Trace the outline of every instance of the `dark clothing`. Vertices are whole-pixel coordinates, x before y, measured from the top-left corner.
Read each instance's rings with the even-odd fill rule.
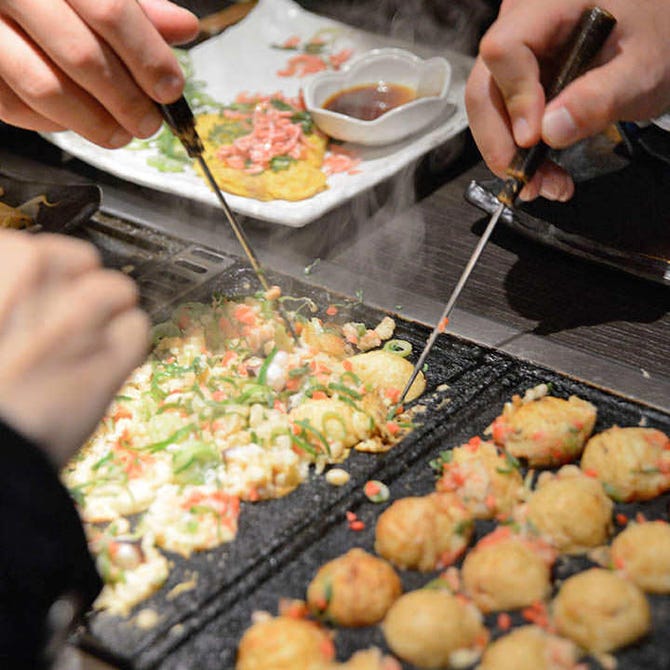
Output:
[[[0,424],[0,668],[48,668],[50,652],[46,650],[65,638],[71,626],[90,606],[101,589],[101,582],[89,551],[80,519],[68,492],[61,483],[54,467],[42,451],[6,425]]]

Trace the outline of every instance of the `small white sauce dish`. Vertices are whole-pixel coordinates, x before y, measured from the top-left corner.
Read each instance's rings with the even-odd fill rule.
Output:
[[[306,107],[318,127],[325,133],[334,139],[366,145],[377,146],[397,142],[421,130],[437,118],[448,105],[447,95],[451,79],[451,66],[445,58],[437,57],[422,59],[409,51],[397,48],[382,48],[371,50],[354,59],[339,71],[318,73],[303,86],[303,94]],[[323,104],[338,92],[359,86],[375,84],[381,82],[408,87],[416,91],[416,99],[389,110],[372,120],[362,120],[323,108]]]

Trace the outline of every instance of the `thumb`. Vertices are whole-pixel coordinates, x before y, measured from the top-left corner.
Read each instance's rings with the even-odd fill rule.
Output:
[[[548,104],[542,119],[542,139],[551,147],[561,149],[571,145],[580,140],[601,132],[612,123],[621,120],[633,120],[636,115],[634,110],[643,108],[640,98],[641,93],[633,82],[639,81],[639,73],[636,75],[623,59],[617,59],[587,72],[572,83]]]

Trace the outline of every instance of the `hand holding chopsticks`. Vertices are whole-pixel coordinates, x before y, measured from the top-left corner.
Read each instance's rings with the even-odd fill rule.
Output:
[[[588,0],[522,0],[502,6],[501,14],[481,42],[480,53],[466,87],[466,100],[471,130],[484,159],[494,173],[503,178],[517,146],[530,147],[541,139],[553,148],[562,149],[578,140],[601,131],[614,121],[651,119],[670,109],[670,5],[666,2],[631,3],[624,0],[603,0],[601,7],[616,16],[618,22],[590,72],[577,80],[547,104],[540,77],[555,64],[556,47],[565,41],[583,10],[593,7]],[[540,195],[553,200],[565,200],[572,196],[574,185],[569,175],[552,162],[545,162],[521,194],[524,200]]]
[[[184,84],[183,74],[168,43],[183,43],[198,34],[198,22],[194,15],[177,5],[159,0],[122,0],[112,3],[95,0],[31,0],[27,2],[0,2],[0,120],[19,127],[48,132],[70,129],[104,148],[119,148],[135,137],[150,137],[160,126],[161,118],[153,102],[170,102],[181,94]]]

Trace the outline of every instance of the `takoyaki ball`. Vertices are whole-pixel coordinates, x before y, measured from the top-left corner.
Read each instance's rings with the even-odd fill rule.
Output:
[[[326,670],[335,655],[334,647],[330,634],[314,622],[303,619],[280,616],[275,618],[269,618],[253,624],[242,636],[238,649],[236,670],[268,670],[268,662],[271,658],[271,670]]]
[[[307,592],[307,601],[311,611],[316,615],[340,626],[367,626],[380,622],[391,605],[402,593],[401,581],[392,566],[386,561],[374,556],[359,548],[354,548],[343,555],[323,565],[309,585]]]
[[[375,551],[399,568],[406,569],[415,569],[424,572],[447,566],[465,551],[472,535],[474,523],[471,514],[456,497],[446,494],[435,493],[420,497],[408,497],[397,500],[381,514],[377,522],[375,534]]]
[[[616,501],[649,500],[670,489],[670,441],[665,433],[653,428],[613,426],[591,438],[588,442],[581,460],[581,468],[587,473],[599,479],[602,483],[607,494]]]
[[[519,501],[523,490],[523,481],[517,462],[499,451],[493,443],[476,437],[465,444],[444,453],[443,458],[442,474],[436,485],[437,492],[453,492],[463,503],[475,518],[486,519],[508,514]]]
[[[564,582],[553,602],[552,609],[554,623],[559,634],[566,636],[582,647],[590,652],[609,652],[632,643],[648,633],[651,623],[650,608],[644,593],[632,582],[608,570],[600,568],[592,568],[571,577]]]
[[[670,526],[667,522],[658,520],[641,523],[631,523],[613,540],[611,547],[612,567],[636,583],[644,591],[650,593],[670,594]]]
[[[359,377],[364,384],[380,391],[402,391],[412,375],[413,365],[409,360],[391,352],[380,349],[355,355],[348,359],[353,373]],[[424,392],[426,384],[424,374],[420,371],[407,393],[405,399],[410,401],[418,397]]]
[[[509,527],[499,527],[497,530],[482,538],[473,549],[468,552],[462,566],[461,575],[465,594],[470,597],[480,610],[486,613],[494,611],[519,609],[543,600],[549,596],[551,591],[551,568],[555,553],[540,542],[512,533]]]
[[[529,496],[526,508],[526,519],[537,532],[551,542],[560,553],[574,554],[583,553],[592,548],[603,545],[608,541],[613,529],[612,519],[613,503],[605,493],[599,481],[585,475],[575,466],[564,466],[555,474],[545,472],[539,477],[537,489]]]
[[[328,670],[402,670],[400,663],[394,657],[383,654],[376,646],[371,648],[354,653],[346,662],[340,663],[334,663]]]
[[[538,626],[530,625],[516,629],[492,643],[484,652],[478,670],[576,670],[578,666],[579,651],[576,645],[571,641],[550,633]]]
[[[420,589],[401,596],[390,609],[382,625],[383,632],[388,646],[400,658],[421,668],[451,668],[456,658],[470,652],[474,655],[484,646],[488,635],[482,621],[481,613],[470,603],[466,603],[444,590],[428,589]]]
[[[578,459],[595,425],[597,410],[592,404],[573,395],[567,400],[550,396],[545,396],[525,402],[516,395],[512,402],[506,403],[501,415],[495,419],[490,429],[495,443],[502,447],[516,458],[524,459],[532,467],[550,467],[572,462]]]

